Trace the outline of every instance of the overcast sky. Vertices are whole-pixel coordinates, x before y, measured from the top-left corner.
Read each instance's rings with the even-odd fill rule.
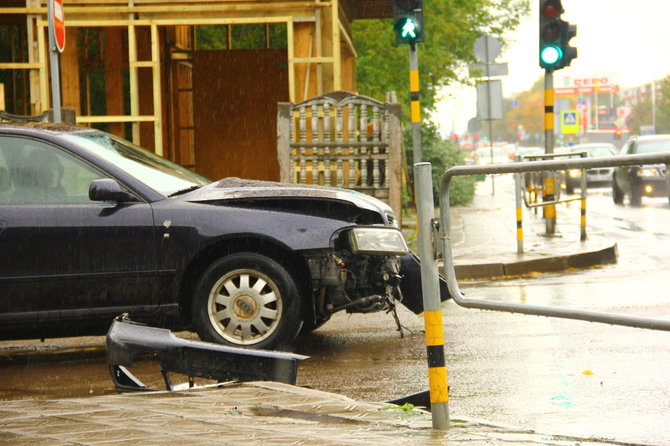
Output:
[[[641,85],[670,74],[670,0],[563,0],[563,19],[577,26],[577,36],[569,42],[578,49],[578,56],[569,67],[555,72],[555,78],[562,76],[580,77],[603,73],[618,76],[620,86],[624,88]],[[529,89],[536,80],[543,76],[543,71],[538,64],[538,35],[539,21],[538,16],[539,0],[531,0],[531,11],[516,32],[509,34],[510,46],[496,61],[509,62],[509,75],[502,78],[504,96]],[[476,115],[476,94],[473,87],[453,87],[446,92],[435,117],[443,132],[448,134],[452,128],[459,133],[465,130],[468,119]]]

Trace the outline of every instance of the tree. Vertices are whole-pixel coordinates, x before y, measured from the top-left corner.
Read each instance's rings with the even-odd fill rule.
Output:
[[[656,133],[670,133],[670,76],[666,76],[661,82],[660,89],[661,89],[660,94],[657,95],[656,100]]]
[[[450,141],[442,138],[435,124],[428,122],[422,128],[423,160],[431,163],[434,204],[439,205],[441,178],[444,172],[453,166],[465,164],[464,153]],[[450,193],[450,204],[454,206],[467,204],[474,198],[475,178],[471,176],[456,176],[452,182]],[[413,174],[413,166],[411,162],[413,156],[411,136],[410,132],[405,132],[405,147],[407,147],[407,169],[412,179]],[[406,205],[412,205],[410,196],[414,190],[413,186],[407,186]]]
[[[670,75],[660,81],[660,94],[658,91],[655,99],[655,118],[653,109],[654,105],[650,97],[646,97],[634,105],[631,111],[631,117],[630,126],[632,134],[640,134],[640,126],[649,126],[653,124],[655,119],[656,126],[655,130],[657,134],[666,133],[670,133]]]
[[[520,19],[529,9],[528,0],[423,0],[426,41],[419,44],[419,66],[421,89],[421,107],[426,110],[433,109],[438,91],[441,87],[455,83],[470,83],[462,74],[464,65],[474,62],[473,49],[475,40],[482,35],[488,34],[504,42],[504,33],[516,27]],[[404,109],[403,116],[408,117],[409,95],[409,84],[408,45],[395,43],[392,19],[380,20],[359,20],[353,22],[352,30],[358,55],[357,68],[357,85],[360,94],[384,100],[386,92],[395,91]]]
[[[503,120],[497,121],[497,129],[496,135],[499,135],[510,141],[516,140],[517,136],[517,129],[522,126],[526,134],[533,135],[537,134],[542,135],[544,131],[544,89],[543,78],[539,78],[535,83],[530,90],[524,91],[518,94],[513,98],[517,103],[516,108],[511,108],[507,105]],[[509,100],[505,100],[505,104],[509,105]]]

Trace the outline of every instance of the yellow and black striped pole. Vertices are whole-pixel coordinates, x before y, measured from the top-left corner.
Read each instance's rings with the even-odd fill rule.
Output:
[[[523,218],[522,199],[523,175],[520,173],[514,173],[515,191],[516,215],[517,239],[517,253],[522,254],[524,249],[523,246]]]
[[[581,181],[580,200],[580,240],[585,241],[587,237],[586,234],[586,210],[587,188],[587,183],[586,172],[582,171]]]
[[[414,164],[417,212],[419,231],[418,247],[421,260],[421,275],[422,297],[425,328],[425,340],[427,352],[428,373],[432,421],[433,429],[449,429],[448,396],[448,391],[444,344],[443,324],[441,307],[438,265],[434,253],[432,237],[432,220],[434,212],[431,163],[422,162]]]
[[[545,138],[545,154],[554,154],[554,101],[553,74],[551,70],[545,70],[545,111],[544,116]],[[546,233],[550,235],[555,233],[556,215],[556,208],[554,204],[543,206],[543,215],[545,219],[546,227]],[[554,201],[555,197],[555,190],[554,177],[553,173],[549,172],[545,174],[543,185],[543,202]]]
[[[409,47],[410,69],[409,75],[410,85],[410,114],[412,126],[413,138],[413,163],[415,164],[422,161],[421,125],[421,119],[419,93],[420,87],[419,76],[418,57],[417,48],[415,43],[410,43]]]

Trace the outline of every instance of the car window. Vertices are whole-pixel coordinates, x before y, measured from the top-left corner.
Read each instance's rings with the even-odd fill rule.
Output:
[[[641,154],[648,153],[654,153],[670,151],[670,139],[666,140],[660,139],[659,140],[641,141],[638,142],[638,146],[637,153]]]
[[[102,173],[75,157],[51,145],[34,140],[15,137],[0,137],[0,204],[47,204],[70,203],[90,203],[88,196],[88,189],[91,181],[107,177]]]

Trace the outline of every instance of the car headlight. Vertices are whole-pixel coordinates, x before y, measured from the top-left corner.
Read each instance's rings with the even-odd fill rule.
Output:
[[[651,177],[660,176],[660,174],[659,169],[655,168],[642,168],[637,171],[637,175],[640,177]]]
[[[568,175],[572,178],[580,177],[582,175],[582,171],[581,170],[573,169],[574,170],[569,170]]]
[[[399,255],[403,255],[408,253],[408,248],[402,234],[398,229],[386,227],[385,228],[377,227],[367,227],[363,228],[355,228],[348,232],[352,251],[355,254]]]

